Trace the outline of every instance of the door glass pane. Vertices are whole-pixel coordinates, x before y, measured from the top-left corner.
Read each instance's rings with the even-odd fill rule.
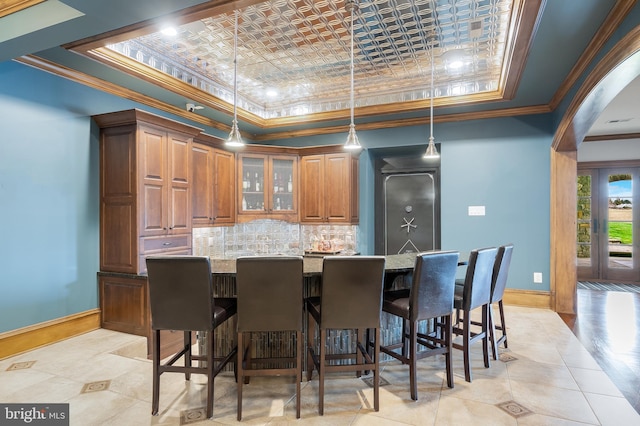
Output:
[[[289,211],[293,210],[294,201],[293,197],[294,193],[293,182],[293,160],[286,159],[273,159],[273,174],[272,178],[273,188],[273,210],[285,210]]]
[[[630,174],[610,174],[608,179],[608,250],[609,268],[626,269],[633,268],[632,251],[633,244],[632,223],[632,208],[633,204],[632,193],[632,179]]]
[[[260,158],[242,157],[242,174],[243,178],[242,187],[242,199],[241,206],[242,211],[264,211],[265,206],[264,185],[264,159]]]
[[[577,189],[577,267],[592,267],[591,250],[592,228],[591,230],[592,218],[591,210],[592,202],[592,180],[590,175],[578,176]]]

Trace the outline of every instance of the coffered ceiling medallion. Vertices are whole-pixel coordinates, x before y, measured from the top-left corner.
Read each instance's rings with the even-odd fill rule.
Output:
[[[429,104],[431,71],[429,37],[434,34],[434,95],[436,106],[504,99],[510,73],[521,68],[511,66],[526,1],[540,5],[537,0],[361,0],[354,24],[354,66],[357,115],[383,114],[426,109]],[[272,121],[278,124],[348,117],[350,106],[350,17],[343,1],[291,0],[272,0],[254,4],[239,10],[238,48],[237,104],[241,118],[268,127]],[[177,26],[170,36],[157,24],[141,35],[139,28],[130,39],[121,35],[114,41],[106,39],[102,47],[88,49],[86,53],[150,80],[201,104],[224,111],[230,111],[233,104],[234,11],[228,10]],[[535,17],[526,36],[532,36]],[[523,62],[527,53],[519,52],[518,59]],[[512,87],[520,77],[511,75]],[[528,48],[529,40],[523,40],[524,51]]]

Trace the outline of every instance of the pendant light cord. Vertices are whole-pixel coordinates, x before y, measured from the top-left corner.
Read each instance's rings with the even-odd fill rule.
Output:
[[[351,59],[350,76],[351,80],[350,99],[350,108],[351,126],[354,126],[354,33],[353,29],[354,27],[354,15],[355,5],[353,2],[356,0],[351,0]]]
[[[234,107],[233,111],[234,117],[234,121],[237,122],[237,54],[238,22],[238,12],[236,9],[234,12],[235,21],[234,26],[234,92],[233,103]]]
[[[431,55],[431,76],[430,111],[430,140],[433,140],[433,111],[434,93],[435,89],[434,88],[434,66],[433,41],[432,39],[430,51]]]

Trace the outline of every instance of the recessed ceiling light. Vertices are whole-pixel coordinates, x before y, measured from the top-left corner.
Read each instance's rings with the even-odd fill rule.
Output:
[[[266,95],[269,97],[275,97],[279,94],[278,93],[275,89],[267,89],[266,91]]]
[[[606,121],[607,124],[612,124],[628,122],[632,120],[632,118],[627,118],[623,119],[615,119]]]
[[[175,27],[166,27],[162,29],[161,28],[161,33],[167,36],[175,36],[177,35],[177,31]]]

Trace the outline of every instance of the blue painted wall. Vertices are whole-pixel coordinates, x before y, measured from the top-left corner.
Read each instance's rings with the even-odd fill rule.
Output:
[[[90,115],[133,108],[141,108],[160,115],[167,114],[10,61],[0,64],[0,292],[0,332],[11,330],[99,307],[96,273],[99,267],[98,130],[90,119]],[[554,114],[440,124],[435,126],[435,135],[442,154],[442,246],[446,249],[468,250],[477,247],[513,242],[516,246],[508,284],[511,288],[549,290],[549,169],[550,147],[554,129],[582,78]],[[361,240],[363,252],[372,253],[374,244],[373,199],[373,167],[369,152],[362,153],[360,173],[361,211]],[[357,133],[366,148],[427,145],[427,125]],[[346,135],[331,135],[280,142],[298,145],[342,144]],[[636,6],[623,27],[614,34],[606,49],[637,25],[640,6]],[[471,205],[485,205],[486,217],[468,217],[466,208]],[[541,285],[532,283],[532,272],[543,272],[544,281]],[[204,129],[209,133],[222,136],[218,130]]]
[[[9,330],[95,308],[98,304],[96,273],[99,264],[98,253],[98,158],[97,129],[92,128],[91,120],[59,105],[63,95],[73,97],[73,93],[57,90],[69,85],[48,85],[57,78],[13,63],[0,64],[0,289],[0,332]]]
[[[512,288],[546,291],[550,289],[549,277],[550,263],[549,231],[550,147],[553,135],[549,115],[481,120],[434,125],[434,136],[441,152],[441,198],[442,248],[467,252],[475,248],[494,246],[511,242],[515,245],[508,285]],[[373,131],[358,131],[360,142],[365,148],[360,158],[360,251],[366,254],[374,253],[374,166],[369,150],[375,148],[423,145],[426,149],[429,128],[425,125]],[[331,135],[279,141],[274,143],[306,146],[342,144],[347,135]],[[486,216],[468,216],[468,206],[485,206]],[[543,272],[543,284],[533,284],[533,272]]]

